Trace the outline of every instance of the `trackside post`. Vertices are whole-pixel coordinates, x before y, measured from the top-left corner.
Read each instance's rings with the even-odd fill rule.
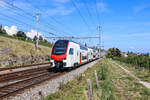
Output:
[[[99,85],[98,78],[96,70],[94,70],[95,77],[97,86],[98,89],[99,87]]]
[[[89,100],[93,100],[92,88],[92,84],[90,79],[87,79],[87,83],[88,89]]]

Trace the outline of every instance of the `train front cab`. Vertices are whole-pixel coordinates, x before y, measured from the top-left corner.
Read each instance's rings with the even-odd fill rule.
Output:
[[[68,49],[69,41],[65,40],[58,40],[54,45],[52,49],[51,56],[51,62],[50,60],[51,67],[54,67],[60,69],[67,65],[66,63],[67,61],[66,62],[67,58],[67,53]]]
[[[76,45],[76,43],[65,40],[58,40],[53,47],[51,55],[51,66],[56,68],[59,69],[67,69],[78,65],[79,63],[79,47],[77,43]]]

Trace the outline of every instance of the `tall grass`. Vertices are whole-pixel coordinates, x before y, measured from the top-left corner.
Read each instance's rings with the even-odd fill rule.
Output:
[[[128,64],[132,64],[139,67],[139,68],[142,67],[147,68],[145,69],[150,69],[150,56],[127,56],[129,57],[124,58],[126,57],[114,57],[113,60],[117,60],[121,62],[127,63]]]

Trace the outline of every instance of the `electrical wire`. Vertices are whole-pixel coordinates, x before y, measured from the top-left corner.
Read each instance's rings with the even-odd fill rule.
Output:
[[[69,30],[71,29],[64,24],[57,20],[55,20],[57,19],[51,16],[47,16],[49,17],[58,24],[59,24],[64,27],[68,30],[69,28]],[[31,4],[33,3],[28,0],[25,1],[35,8],[40,11],[42,10],[37,6],[33,4]],[[69,35],[69,32],[61,31],[64,33],[68,33]],[[48,15],[47,12],[42,11],[45,13]],[[74,32],[69,31],[72,33]]]
[[[30,25],[26,23],[24,23],[24,22],[12,17],[8,16],[4,14],[0,13],[0,15],[1,15],[8,18],[18,22],[21,23],[23,24],[21,25],[26,25],[26,26],[31,28],[35,28],[35,26]],[[39,28],[40,31],[48,33],[52,35],[55,35],[56,37],[56,35],[52,33]]]
[[[94,0],[96,12],[97,16],[98,23],[100,26],[100,18],[97,6],[97,0]]]
[[[82,0],[86,9],[89,16],[92,22],[93,22],[93,18],[88,5],[86,1],[84,0]]]
[[[10,3],[6,1],[0,0],[11,6],[21,11],[30,16],[34,18],[36,18],[34,15],[28,12],[27,12],[24,10]],[[48,28],[49,28],[57,32],[56,29],[53,28],[47,25],[49,25],[49,24],[43,26],[48,26]]]
[[[75,8],[78,12],[79,15],[83,21],[83,22],[85,25],[86,27],[87,25],[88,30],[92,32],[90,29],[90,27],[86,21],[83,15],[81,14],[80,9],[79,9],[74,1],[75,0],[71,0],[72,3]]]

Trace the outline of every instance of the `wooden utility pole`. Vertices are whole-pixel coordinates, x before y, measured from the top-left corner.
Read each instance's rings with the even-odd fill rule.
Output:
[[[89,100],[93,100],[92,88],[92,84],[90,79],[87,79],[88,92],[89,96]]]
[[[94,70],[95,77],[97,86],[97,88],[99,88],[99,84],[98,79],[97,72],[98,71]]]

